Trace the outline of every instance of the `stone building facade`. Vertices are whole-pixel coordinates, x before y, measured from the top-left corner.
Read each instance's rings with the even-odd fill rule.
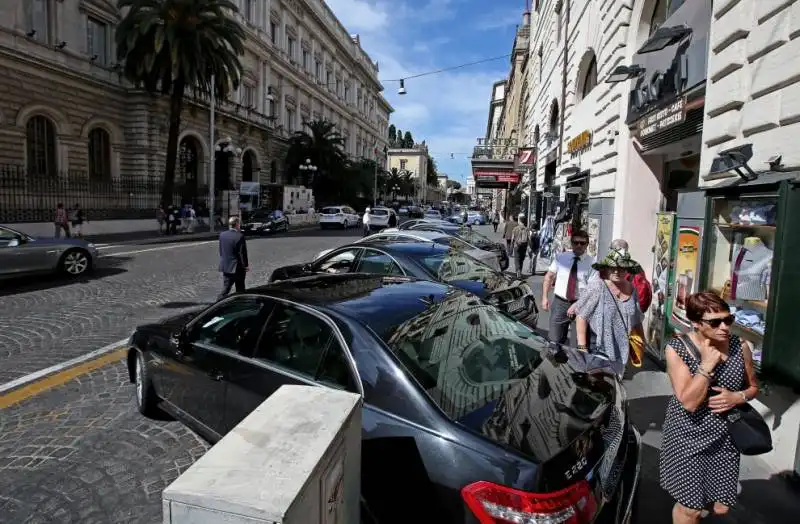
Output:
[[[168,128],[168,102],[132,88],[121,76],[114,45],[114,28],[121,16],[111,0],[10,0],[0,3],[0,170],[25,188],[3,206],[18,208],[20,213],[3,215],[3,221],[31,221],[39,217],[30,200],[42,190],[34,188],[30,179],[70,179],[70,188],[86,180],[84,199],[92,197],[93,207],[131,207],[131,198],[138,202],[132,206],[151,209],[158,204],[158,189],[143,199],[139,183],[122,187],[127,179],[148,180],[157,189],[163,176]],[[281,187],[288,182],[284,161],[291,133],[303,128],[303,122],[322,118],[333,122],[346,138],[348,155],[378,159],[378,151],[384,150],[391,107],[383,97],[377,66],[362,49],[357,35],[350,35],[322,0],[234,0],[241,12],[237,15],[247,34],[243,84],[228,100],[216,102],[215,144],[210,144],[208,101],[187,95],[180,131],[176,197],[201,195],[208,184],[209,164],[213,159],[220,184],[234,190],[240,181],[260,182],[267,197],[279,203]],[[130,191],[130,198],[121,203],[111,193]],[[121,217],[126,213],[110,211],[108,217]],[[104,190],[109,193],[103,202],[96,201]]]

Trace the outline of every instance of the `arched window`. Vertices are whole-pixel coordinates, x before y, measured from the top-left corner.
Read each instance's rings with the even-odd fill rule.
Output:
[[[668,15],[669,7],[669,0],[656,0],[650,21],[649,32],[649,36],[653,34],[665,21]]]
[[[111,179],[111,145],[109,133],[104,129],[97,127],[90,131],[88,137],[89,141],[88,148],[88,162],[90,179]]]
[[[38,115],[29,119],[26,125],[26,149],[28,173],[35,176],[57,176],[57,151],[55,127],[52,121],[44,116]]]
[[[597,75],[598,77],[596,56],[592,55],[586,69],[582,80],[581,99],[585,98],[597,85]]]
[[[558,132],[559,116],[559,108],[557,100],[553,100],[551,107],[550,119],[549,124],[549,133],[554,134]]]
[[[250,149],[244,153],[242,161],[242,181],[247,182],[252,182],[256,168],[256,163],[255,154]]]

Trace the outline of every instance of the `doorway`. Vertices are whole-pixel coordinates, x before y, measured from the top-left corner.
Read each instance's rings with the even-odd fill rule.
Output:
[[[700,155],[693,155],[665,162],[663,166],[663,170],[661,180],[661,204],[660,208],[662,212],[676,212],[678,204],[678,195],[679,191],[697,189],[699,182],[699,177]]]

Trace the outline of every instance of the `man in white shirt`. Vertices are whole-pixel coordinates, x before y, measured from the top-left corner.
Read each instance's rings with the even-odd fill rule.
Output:
[[[565,252],[555,256],[545,276],[543,284],[543,295],[541,303],[543,310],[550,312],[549,340],[564,345],[569,335],[570,346],[575,347],[577,342],[574,324],[575,315],[568,313],[570,306],[576,302],[590,279],[598,277],[597,272],[592,267],[595,259],[585,253],[589,242],[588,233],[576,229],[571,236],[572,251]],[[552,301],[548,298],[552,288],[554,292],[554,297]],[[569,330],[571,324],[574,329]]]

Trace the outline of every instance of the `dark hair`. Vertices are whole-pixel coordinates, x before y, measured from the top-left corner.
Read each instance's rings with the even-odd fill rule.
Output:
[[[711,291],[703,291],[691,295],[687,298],[686,305],[686,314],[688,319],[693,322],[701,322],[705,313],[712,313],[729,312],[731,307],[717,294]]]
[[[588,241],[589,239],[589,235],[586,231],[582,230],[574,230],[571,235],[571,239],[580,238],[584,239]]]

